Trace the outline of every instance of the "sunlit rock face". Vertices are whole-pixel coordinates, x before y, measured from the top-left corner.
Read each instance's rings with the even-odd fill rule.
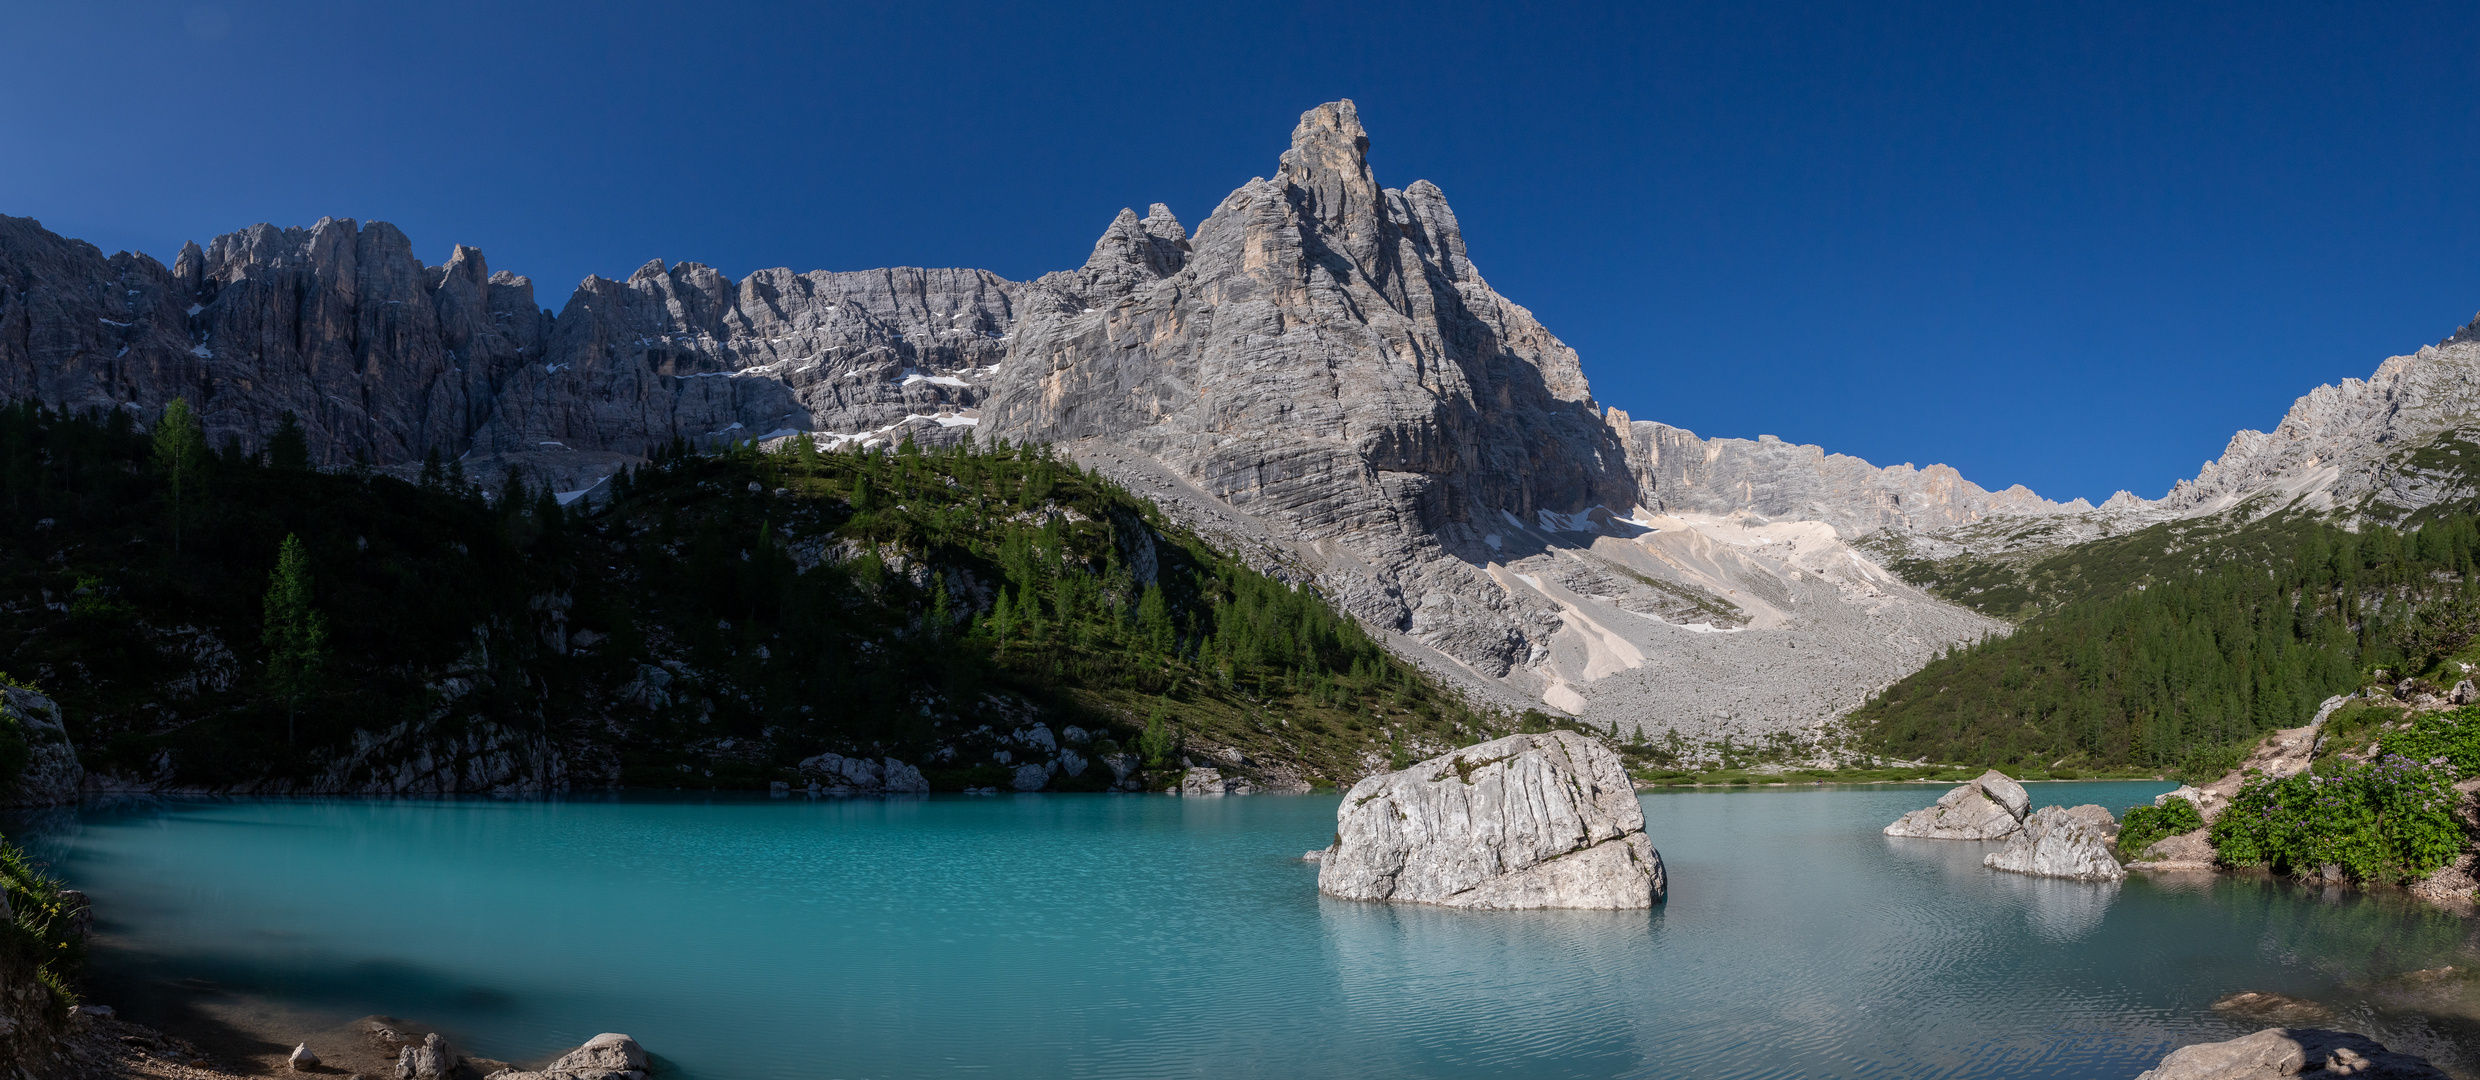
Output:
[[[1505,592],[1485,575],[1481,537],[1501,516],[1633,507],[1636,489],[1618,437],[1600,421],[1575,353],[1483,281],[1469,259],[1454,214],[1434,184],[1382,189],[1367,165],[1368,137],[1348,100],[1306,112],[1272,178],[1254,180],[1231,193],[1190,238],[1160,205],[1144,220],[1123,211],[1084,267],[1032,282],[1010,356],[995,380],[984,429],[998,436],[1065,443],[1098,438],[1142,452],[1215,499],[1263,523],[1279,540],[1326,546],[1319,580],[1351,609],[1381,626],[1406,631],[1487,675],[1500,676],[1527,657],[1552,608]]]

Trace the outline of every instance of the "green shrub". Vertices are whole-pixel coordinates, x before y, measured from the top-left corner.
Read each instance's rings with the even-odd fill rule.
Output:
[[[2159,806],[2141,805],[2130,807],[2122,817],[2120,834],[2117,842],[2121,855],[2130,860],[2140,858],[2145,850],[2161,839],[2202,828],[2204,823],[2195,804],[2184,798],[2171,798]]]
[[[68,976],[83,959],[84,941],[75,928],[80,910],[65,897],[60,883],[44,872],[18,847],[0,841],[0,891],[4,891],[12,918],[0,923],[0,946],[17,960],[36,966],[37,980],[53,992],[48,1007],[60,1018],[76,1000],[68,985]]]
[[[2409,729],[2388,733],[2378,741],[2383,752],[2421,762],[2444,762],[2459,778],[2480,775],[2480,706],[2420,715]]]
[[[2307,872],[2331,865],[2360,882],[2391,882],[2423,877],[2457,855],[2466,839],[2454,812],[2459,802],[2452,769],[2390,753],[2370,763],[2352,762],[2325,774],[2305,773],[2277,780],[2261,778],[2247,783],[2212,828],[2212,842],[2223,861],[2238,866],[2260,866],[2285,874]]]

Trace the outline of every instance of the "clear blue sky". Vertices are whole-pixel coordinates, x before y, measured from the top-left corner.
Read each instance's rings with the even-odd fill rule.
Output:
[[[2447,335],[2480,305],[2480,5],[1988,3],[1477,5],[950,3],[824,5],[203,3],[80,5],[0,1],[0,209],[100,245],[156,254],[261,220],[303,225],[324,214],[396,222],[434,263],[461,241],[535,282],[555,310],[585,273],[621,276],[652,256],[724,269],[971,265],[1019,279],[1078,264],[1118,208],[1165,201],[1192,227],[1231,187],[1272,170],[1298,112],[1338,96],[1358,101],[1383,183],[1438,182],[1460,214],[1482,273],[1578,349],[1601,401],[1712,435],[1775,435],[1880,462],[1949,462],[1989,488],[2020,481],[2051,497],[2160,494],[2244,427],[2269,428],[2296,395]]]

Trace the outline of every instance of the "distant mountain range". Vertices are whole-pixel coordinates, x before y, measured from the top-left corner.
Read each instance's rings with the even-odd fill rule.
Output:
[[[1305,112],[1272,176],[1242,183],[1191,233],[1162,206],[1117,215],[1083,266],[1016,283],[977,269],[762,270],[736,281],[700,264],[650,261],[623,282],[589,276],[556,314],[538,306],[533,285],[463,246],[429,267],[394,226],[326,218],[307,228],[255,227],[184,248],[171,264],[58,237],[29,219],[0,217],[0,398],[127,412],[144,425],[176,396],[200,410],[211,443],[256,448],[289,412],[306,428],[317,463],[409,470],[433,453],[486,473],[516,468],[572,496],[676,439],[700,446],[813,432],[827,445],[995,439],[1049,442],[1128,485],[1266,571],[1318,586],[1408,655],[1506,705],[1544,703],[1602,724],[1708,739],[1815,728],[1953,644],[2004,631],[2006,624],[1928,595],[1880,564],[2057,547],[2165,519],[2273,503],[2386,519],[2480,493],[2465,424],[2479,395],[2480,330],[2385,363],[2371,380],[2315,390],[2271,433],[2239,432],[2222,458],[2157,500],[2052,503],[2019,486],[1990,493],[1945,466],[1887,467],[1778,440],[1706,439],[1596,403],[1575,352],[1480,277],[1446,197],[1430,182],[1381,188],[1352,102]]]

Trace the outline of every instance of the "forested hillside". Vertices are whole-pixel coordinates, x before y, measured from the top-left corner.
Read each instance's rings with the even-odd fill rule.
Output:
[[[2079,569],[2078,581],[2123,580],[2118,590],[2094,589],[2030,619],[2016,633],[1955,651],[1889,688],[1853,715],[1854,726],[1869,746],[1896,757],[2026,768],[2129,767],[2217,774],[2236,760],[2239,748],[2269,730],[2304,724],[2324,697],[2351,690],[2381,667],[2389,679],[2417,676],[2453,683],[2480,619],[2473,569],[2480,532],[2470,515],[2442,516],[2408,532],[2373,524],[2354,532],[2291,514],[2181,546],[2170,532],[2147,531],[2055,555],[2048,563]]]
[[[262,456],[210,448],[177,414],[141,434],[127,414],[72,417],[23,402],[0,416],[0,667],[58,697],[88,765],[126,781],[237,788],[477,790],[544,785],[763,786],[812,753],[888,755],[919,764],[935,789],[1005,786],[1029,750],[1009,737],[1034,723],[1094,731],[1086,756],[1138,753],[1159,780],[1189,748],[1224,748],[1273,773],[1340,782],[1398,755],[1473,740],[1512,721],[1478,714],[1381,648],[1312,592],[1276,582],[1220,554],[1113,485],[1037,448],[819,453],[806,440],[699,455],[681,444],[570,507],[516,475],[487,495],[450,464],[430,462],[417,479],[308,469],[297,430],[278,431]],[[1101,787],[1114,777],[1099,765],[1052,787]]]

